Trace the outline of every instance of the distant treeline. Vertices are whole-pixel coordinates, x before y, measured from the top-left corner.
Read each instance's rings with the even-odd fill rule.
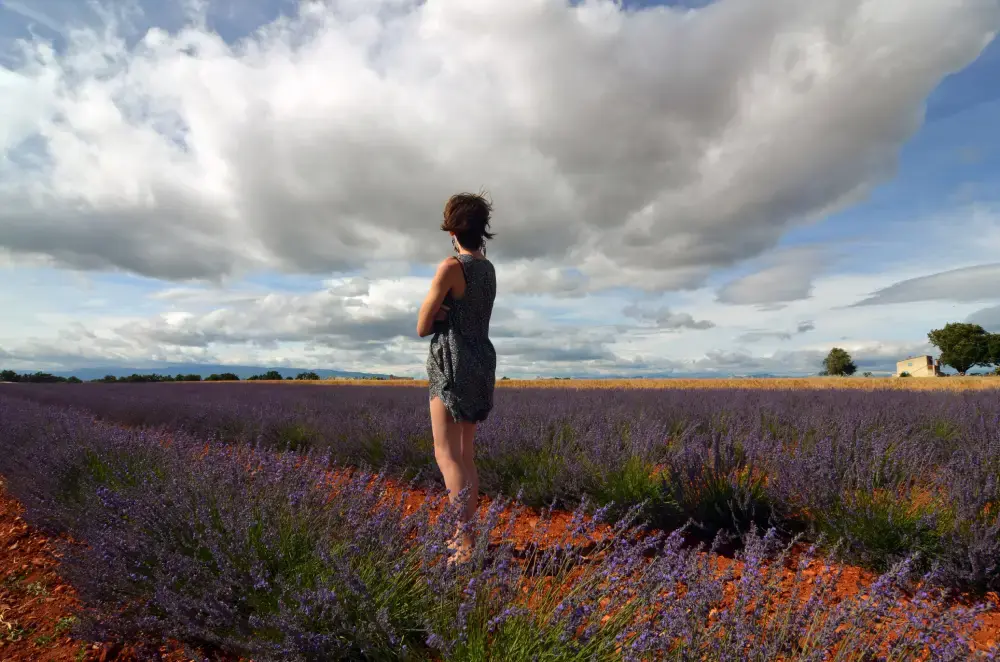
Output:
[[[62,377],[43,372],[20,374],[11,370],[2,370],[0,373],[0,382],[40,383],[82,383],[81,379],[74,377]]]
[[[89,381],[93,383],[152,383],[161,382],[240,381],[239,375],[228,373],[212,374],[204,378],[197,374],[162,375],[158,374],[136,374],[120,377],[109,375]],[[66,377],[40,372],[20,374],[12,370],[1,370],[0,375],[0,382],[35,383],[84,383],[75,376]],[[276,369],[265,373],[248,377],[246,381],[318,381],[322,379],[316,372],[310,371],[301,372],[295,376],[283,377]],[[405,379],[398,377],[365,376],[356,379],[376,380]]]
[[[202,376],[195,374],[179,374],[175,376],[154,374],[134,374],[127,376],[117,377],[113,375],[107,375],[99,379],[89,380],[93,383],[141,383],[164,382],[193,382],[202,381]],[[0,382],[33,383],[84,383],[80,378],[74,376],[66,377],[43,372],[28,373],[20,374],[12,370],[1,370],[0,375]],[[221,375],[213,374],[204,381],[226,381],[239,379],[235,374],[225,373]]]

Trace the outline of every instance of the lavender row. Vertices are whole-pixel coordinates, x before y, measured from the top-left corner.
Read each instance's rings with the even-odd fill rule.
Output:
[[[881,571],[916,553],[922,569],[934,568],[949,586],[985,590],[1000,588],[1000,400],[992,393],[716,390],[591,391],[504,389],[497,392],[496,408],[476,439],[482,489],[492,494],[522,494],[528,505],[555,504],[573,508],[584,496],[597,505],[614,504],[616,514],[644,502],[643,518],[669,531],[693,521],[694,529],[710,540],[721,531],[737,536],[756,527],[775,527],[784,534],[838,540],[850,559]],[[24,385],[7,387],[3,392],[47,403],[82,407],[107,420],[132,426],[183,430],[202,437],[259,448],[324,452],[338,462],[376,467],[398,476],[436,481],[425,391],[418,388],[152,384],[148,385]]]
[[[211,443],[189,434],[134,430],[94,421],[91,415],[0,396],[0,469],[10,491],[25,504],[27,520],[50,531],[86,541],[87,545],[64,543],[63,573],[75,584],[88,611],[82,625],[87,636],[145,642],[150,659],[161,641],[179,640],[207,657],[222,651],[261,660],[619,660],[742,660],[753,659],[824,660],[835,650],[839,660],[914,659],[926,650],[934,660],[966,660],[979,609],[946,608],[940,592],[920,592],[900,611],[911,567],[904,561],[858,597],[830,606],[837,572],[828,567],[816,577],[805,575],[809,555],[798,561],[791,594],[801,591],[803,601],[785,599],[784,551],[773,534],[748,536],[741,559],[746,565],[740,578],[717,569],[714,556],[683,547],[680,534],[641,538],[628,517],[592,551],[557,540],[520,559],[500,516],[506,504],[499,500],[475,525],[480,541],[470,561],[449,564],[446,542],[456,522],[454,509],[431,518],[434,499],[414,513],[380,499],[381,483],[363,475],[331,493],[322,462],[302,462],[301,455]],[[596,540],[594,525],[579,510],[569,535]],[[994,659],[996,650],[976,656]]]

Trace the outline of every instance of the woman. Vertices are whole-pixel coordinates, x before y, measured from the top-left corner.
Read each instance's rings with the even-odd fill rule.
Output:
[[[496,279],[493,265],[485,256],[485,242],[494,236],[489,232],[491,205],[482,195],[458,194],[447,200],[441,229],[450,233],[456,254],[440,263],[419,313],[417,331],[420,338],[433,334],[427,365],[430,389],[430,412],[436,460],[444,478],[450,500],[454,503],[463,489],[468,488],[468,498],[460,518],[462,525],[470,522],[475,515],[478,499],[478,476],[474,461],[473,445],[477,423],[484,421],[492,409],[497,355],[488,336],[491,315],[496,292]],[[459,558],[468,558],[475,539],[468,526],[460,526],[452,545]]]

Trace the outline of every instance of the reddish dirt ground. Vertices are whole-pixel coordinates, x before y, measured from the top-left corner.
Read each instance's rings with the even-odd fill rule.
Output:
[[[130,647],[79,640],[70,635],[81,606],[73,587],[64,582],[58,573],[59,553],[48,537],[29,525],[22,519],[23,507],[7,495],[6,487],[0,478],[0,659],[4,662],[106,662],[112,660],[128,661],[136,659]],[[177,652],[162,648],[161,652],[164,662],[180,662],[188,659]]]
[[[0,481],[0,660],[7,662],[88,662],[112,660],[135,660],[131,647],[119,647],[74,639],[68,631],[81,607],[74,589],[61,580],[58,573],[58,553],[47,537],[27,524],[21,517],[23,509],[17,501],[8,496]],[[526,509],[514,523],[514,540],[519,549],[533,543],[544,546],[560,541],[572,525],[572,513],[554,512],[551,525],[540,536],[537,527],[541,517],[537,511]],[[995,594],[988,597],[994,605],[993,611],[981,617],[981,626],[973,636],[978,647],[990,647],[1000,639],[1000,601]],[[873,581],[872,574],[859,568],[845,567],[836,587],[836,600],[857,594]],[[428,496],[420,491],[406,491],[406,508],[409,512],[419,507]],[[397,485],[389,483],[384,498],[398,500],[405,491]],[[188,659],[176,651],[163,648],[162,659],[177,662]],[[721,570],[735,563],[739,572],[739,562],[721,557],[718,562]],[[821,570],[821,562],[815,562],[805,573],[812,577]],[[786,578],[791,579],[795,562],[793,557],[785,568]],[[490,500],[484,497],[479,504],[481,513],[489,507]],[[344,474],[331,475],[331,483],[343,481]],[[609,534],[608,526],[599,529],[598,536]],[[580,545],[587,541],[575,540]]]
[[[513,527],[515,547],[522,548],[531,543],[544,547],[565,542],[564,538],[573,525],[573,517],[571,513],[559,511],[552,513],[549,524],[541,534],[536,529],[541,517],[537,510],[525,508]],[[802,573],[805,578],[812,579],[820,575],[837,576],[837,581],[830,600],[834,603],[854,597],[871,585],[877,578],[876,574],[858,567],[830,564],[827,574],[825,561],[815,558]],[[980,626],[972,636],[975,649],[988,650],[1000,641],[1000,597],[996,592],[985,596],[985,601],[992,606],[991,610],[980,617]],[[411,511],[421,506],[427,496],[419,491],[406,490],[390,482],[386,490],[386,498],[397,502],[405,494],[406,511]],[[786,561],[783,571],[786,593],[789,597],[799,561],[809,545],[797,544]],[[735,579],[739,579],[743,566],[741,562],[720,555],[717,559],[720,573],[734,566]],[[598,526],[594,537],[589,541],[580,537],[570,542],[576,545],[583,545],[611,534],[610,526]],[[482,517],[488,509],[491,501],[488,497],[480,497],[479,512]],[[502,515],[498,534],[502,531],[510,519]],[[799,598],[804,602],[809,596],[803,595]],[[492,542],[500,542],[497,534]]]

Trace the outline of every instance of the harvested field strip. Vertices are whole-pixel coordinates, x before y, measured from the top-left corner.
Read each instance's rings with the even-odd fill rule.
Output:
[[[524,389],[524,388],[649,390],[668,389],[676,390],[699,389],[709,390],[730,389],[780,390],[817,390],[844,389],[868,391],[892,390],[897,391],[967,391],[1000,389],[1000,377],[993,375],[922,379],[918,378],[904,379],[889,377],[852,377],[756,378],[682,378],[660,379],[653,378],[605,379],[510,379],[497,381],[498,388]],[[315,381],[246,381],[248,386],[280,384],[290,386],[394,386],[427,388],[427,381],[422,379],[337,379]],[[217,385],[232,384],[229,382],[213,382]]]

